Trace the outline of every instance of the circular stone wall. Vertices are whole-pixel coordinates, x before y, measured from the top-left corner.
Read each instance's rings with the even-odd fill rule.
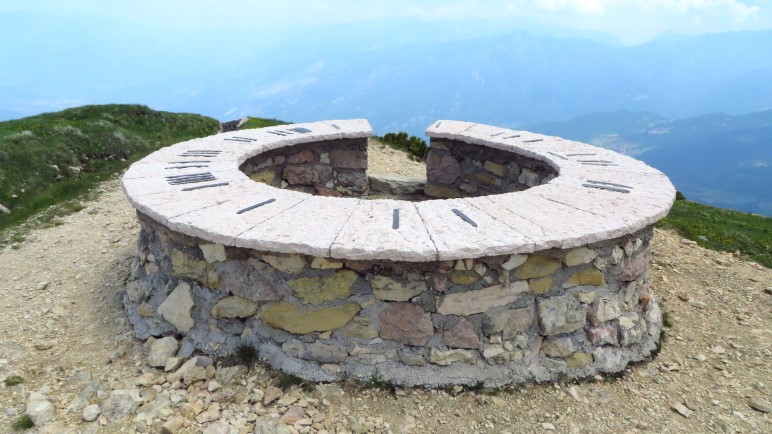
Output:
[[[379,378],[402,385],[484,384],[488,386],[589,376],[597,372],[616,372],[650,354],[657,345],[662,324],[648,271],[652,226],[671,206],[675,190],[663,174],[637,161],[606,150],[556,138],[462,122],[439,121],[426,132],[432,139],[424,195],[450,199],[413,202],[383,199],[361,200],[368,192],[366,138],[372,133],[366,121],[332,121],[229,133],[186,142],[158,151],[132,166],[123,178],[125,192],[137,210],[141,226],[139,250],[123,300],[137,337],[182,336],[184,350],[227,356],[239,345],[252,344],[272,367],[314,381]]]

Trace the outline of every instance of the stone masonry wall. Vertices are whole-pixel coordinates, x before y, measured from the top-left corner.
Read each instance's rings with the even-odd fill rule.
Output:
[[[248,160],[241,166],[241,170],[253,180],[281,188],[286,188],[323,196],[362,196],[367,195],[369,187],[366,171],[367,167],[367,138],[360,139],[343,139],[331,141],[323,141],[276,149],[262,153]]]
[[[341,260],[293,254],[289,255],[228,247],[175,233],[140,214],[139,256],[135,259],[123,301],[138,339],[171,335],[182,337],[182,355],[195,351],[225,356],[242,344],[253,345],[272,367],[314,381],[330,381],[346,378],[368,380],[376,376],[400,385],[484,384],[488,386],[591,376],[598,372],[618,372],[630,362],[645,358],[656,348],[662,324],[661,313],[650,285],[649,264],[651,227],[625,237],[568,250],[552,249],[528,255],[510,255],[451,261],[416,263]],[[283,163],[272,165],[278,177]]]
[[[478,196],[518,191],[546,183],[557,175],[555,170],[545,162],[489,147],[449,140],[432,138],[430,151],[427,157],[427,184],[424,190],[426,196],[437,198],[448,198]]]

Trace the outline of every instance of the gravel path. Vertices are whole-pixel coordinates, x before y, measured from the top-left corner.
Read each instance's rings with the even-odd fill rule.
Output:
[[[274,432],[464,432],[613,432],[772,432],[772,368],[772,271],[759,265],[702,248],[670,231],[657,230],[653,243],[653,288],[674,323],[657,359],[631,367],[619,378],[597,378],[574,384],[546,384],[491,391],[401,389],[393,390],[364,389],[352,384],[326,384],[305,392],[296,386],[282,390],[274,388],[276,375],[257,367],[251,371],[205,368],[206,379],[189,383],[170,381],[170,374],[146,365],[144,343],[135,340],[126,322],[119,297],[134,254],[138,225],[116,179],[100,186],[101,195],[79,212],[63,218],[60,226],[30,232],[25,242],[0,250],[0,381],[18,375],[24,382],[0,387],[0,431],[10,431],[11,423],[26,412],[34,411],[41,432],[160,432],[163,425],[169,432],[252,433],[256,424],[265,428],[275,416],[283,418]],[[405,165],[391,161],[378,167]]]

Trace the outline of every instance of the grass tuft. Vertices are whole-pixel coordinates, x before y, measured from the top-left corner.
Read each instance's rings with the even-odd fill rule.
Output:
[[[383,379],[381,375],[376,372],[372,374],[368,382],[368,386],[373,389],[378,390],[385,390],[389,391],[393,395],[395,395],[398,387],[391,382]]]
[[[314,383],[303,379],[294,375],[288,374],[281,374],[277,380],[277,387],[285,391],[289,389],[294,386],[300,387],[304,392],[309,393],[314,390]]]
[[[233,358],[237,364],[245,365],[249,371],[259,360],[259,355],[257,349],[253,346],[249,344],[241,344],[236,347],[233,356]]]
[[[17,375],[12,375],[8,377],[2,382],[8,387],[20,384],[24,381],[22,377]]]
[[[18,418],[12,423],[11,427],[14,432],[30,429],[34,427],[34,423],[29,415],[25,414]]]
[[[671,328],[674,326],[674,322],[672,317],[670,314],[670,312],[663,309],[662,313],[662,317],[663,325],[666,328]]]
[[[659,340],[657,341],[656,346],[651,355],[652,358],[655,357],[660,354],[663,348],[665,342],[668,336],[666,331],[663,327],[660,332]]]

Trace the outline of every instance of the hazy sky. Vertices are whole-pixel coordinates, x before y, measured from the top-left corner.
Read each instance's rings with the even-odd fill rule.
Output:
[[[525,31],[539,38],[592,38],[592,43],[638,45],[666,32],[698,34],[743,30],[772,30],[772,0],[451,0],[395,1],[371,0],[212,1],[192,0],[0,0],[0,116],[1,120],[90,103],[143,103],[159,109],[196,110],[221,118],[246,113],[275,115],[276,107],[236,101],[241,97],[270,101],[268,93],[282,94],[289,100],[293,89],[315,84],[317,65],[335,66],[330,61],[343,50],[358,52],[399,48],[473,39],[492,40]],[[225,76],[233,80],[217,84],[225,91],[235,86],[252,91],[232,96],[234,102],[226,109],[191,102]]]
[[[0,0],[0,14],[11,12],[33,12],[65,17],[110,19],[169,38],[184,38],[188,35],[202,32],[217,33],[224,38],[241,35],[238,28],[251,27],[253,35],[280,37],[293,35],[310,27],[332,25],[365,20],[394,19],[396,26],[401,19],[430,21],[475,19],[476,24],[490,20],[505,30],[507,21],[515,28],[521,23],[536,23],[578,29],[606,32],[628,45],[641,43],[666,31],[691,34],[737,30],[772,29],[772,1],[766,0],[581,0],[437,1],[307,0],[250,2],[230,0],[208,1],[186,0],[134,0],[130,1],[84,0],[69,1],[53,0],[14,1]]]

